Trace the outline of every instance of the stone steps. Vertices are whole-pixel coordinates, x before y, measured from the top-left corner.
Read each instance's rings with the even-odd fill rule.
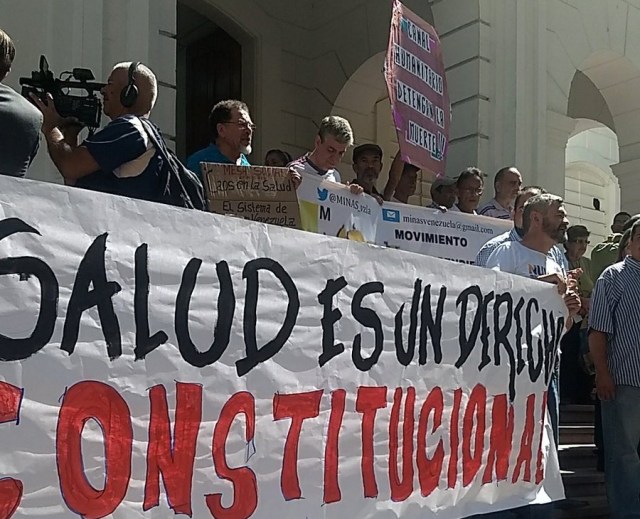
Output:
[[[582,499],[589,504],[583,507],[566,510],[555,509],[554,512],[553,519],[576,519],[580,518],[597,519],[609,519],[610,517],[607,501],[605,495],[600,496],[592,496]]]
[[[553,519],[574,519],[578,518],[591,519],[602,519],[610,517],[606,498],[604,482],[604,474],[595,470],[596,460],[594,438],[594,405],[562,405],[560,411],[560,436],[559,457],[566,498],[574,503],[581,502],[584,506],[565,508],[561,505],[557,506],[554,512]]]
[[[560,445],[569,444],[594,444],[594,425],[560,425]]]
[[[565,470],[574,471],[577,469],[593,469],[596,465],[595,444],[561,444],[559,448],[559,455],[560,467]]]

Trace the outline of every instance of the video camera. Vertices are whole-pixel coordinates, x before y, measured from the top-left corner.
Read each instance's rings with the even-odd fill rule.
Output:
[[[56,79],[49,69],[49,65],[45,56],[41,54],[38,72],[33,70],[31,78],[20,78],[19,82],[22,86],[22,95],[30,100],[29,95],[34,92],[41,100],[46,101],[46,93],[51,93],[57,112],[64,117],[75,117],[92,132],[100,126],[102,107],[102,103],[95,93],[100,91],[105,85],[101,83],[92,82],[95,78],[91,70],[82,68],[74,68],[72,72],[65,72],[60,75],[60,79]],[[70,89],[86,90],[87,96],[73,95],[69,93]]]

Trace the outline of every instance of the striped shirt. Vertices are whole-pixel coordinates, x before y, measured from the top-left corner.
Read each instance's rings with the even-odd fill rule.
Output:
[[[493,238],[483,245],[477,254],[475,262],[475,266],[485,267],[487,266],[487,262],[492,253],[496,248],[505,243],[511,241],[519,242],[523,240],[515,226],[513,229],[498,236]],[[555,261],[554,262],[560,266],[564,275],[566,275],[569,269],[567,260],[565,255],[558,246],[555,246],[549,251],[548,256]]]
[[[609,371],[616,385],[625,385],[640,387],[640,327],[638,323],[640,319],[640,262],[627,255],[624,261],[608,267],[597,280],[591,298],[589,320],[591,329],[607,334],[607,360]]]
[[[341,177],[339,172],[335,169],[323,170],[309,159],[310,154],[308,153],[303,156],[289,163],[287,167],[294,170],[298,173],[302,174],[303,173],[322,177],[322,179],[332,181],[337,183],[341,183]]]
[[[491,217],[500,219],[511,220],[513,219],[513,207],[504,207],[494,198],[487,203],[478,210],[477,214],[479,215]]]

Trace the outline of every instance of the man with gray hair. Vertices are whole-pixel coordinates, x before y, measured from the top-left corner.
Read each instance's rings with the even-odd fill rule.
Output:
[[[562,268],[549,254],[554,246],[564,241],[569,223],[562,198],[551,194],[544,193],[531,196],[524,205],[522,217],[522,239],[507,241],[495,248],[485,264],[489,268],[556,284],[567,308],[569,316],[567,323],[569,329],[573,323],[573,318],[578,314],[581,304],[575,280],[566,278]],[[559,436],[559,362],[556,363],[550,379],[547,404],[556,447],[557,448]],[[546,518],[552,515],[549,505],[531,505],[515,511],[518,517],[530,519],[535,517]]]
[[[149,68],[138,62],[126,62],[115,65],[102,92],[104,100],[103,112],[112,120],[107,126],[78,145],[78,135],[81,128],[73,118],[62,118],[57,112],[49,94],[45,103],[35,96],[31,97],[45,117],[42,128],[51,158],[67,184],[87,189],[152,201],[160,201],[164,187],[161,181],[161,160],[152,143],[141,119],[147,119],[155,103],[157,95],[157,83],[155,75]],[[157,140],[162,139],[159,130],[150,124]]]
[[[325,180],[329,180],[337,183],[341,183],[341,177],[336,168],[340,163],[348,147],[352,146],[354,141],[352,128],[347,120],[338,116],[327,116],[322,120],[314,142],[314,150],[293,161],[288,165],[292,173],[292,177],[295,183],[300,183],[303,174],[318,176]],[[351,192],[355,194],[362,193],[364,189],[357,184],[350,184]]]
[[[42,116],[36,108],[13,89],[2,83],[10,71],[15,55],[15,47],[9,35],[0,29],[0,174],[9,176],[24,177],[37,152],[39,144],[39,133],[42,122]]]
[[[531,196],[524,205],[522,221],[522,239],[518,241],[508,241],[496,247],[487,260],[486,267],[558,284],[562,294],[566,290],[565,270],[548,254],[555,245],[564,241],[569,224],[562,197],[546,193]]]
[[[478,266],[486,267],[486,263],[492,252],[499,246],[508,241],[521,241],[524,234],[523,228],[523,213],[525,204],[531,197],[548,192],[542,188],[537,186],[526,186],[520,191],[515,200],[513,220],[514,222],[514,228],[492,239],[485,243],[476,256],[475,264]],[[550,249],[549,255],[557,264],[561,266],[565,274],[569,271],[568,262],[564,253],[557,244]]]

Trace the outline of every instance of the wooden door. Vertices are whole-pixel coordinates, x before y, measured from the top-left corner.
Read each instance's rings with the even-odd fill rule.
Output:
[[[214,32],[192,43],[187,47],[186,58],[186,156],[208,145],[210,141],[210,133],[208,125],[208,117],[212,107],[219,101],[226,99],[242,99],[241,84],[242,56],[240,44],[220,28],[216,28]]]

